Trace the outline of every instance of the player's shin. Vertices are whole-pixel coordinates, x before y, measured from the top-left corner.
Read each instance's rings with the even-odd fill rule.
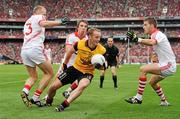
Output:
[[[54,109],[58,112],[60,112],[64,111],[64,109],[68,107],[70,104],[67,100],[64,100],[59,106]]]
[[[103,88],[104,76],[100,76],[100,88]]]
[[[75,81],[74,83],[72,83],[70,87],[71,89],[71,91],[69,92],[71,92],[78,87],[78,85]]]
[[[166,98],[162,89],[159,85],[157,88],[154,88],[155,91],[160,98],[161,101],[165,101],[166,99]]]
[[[139,77],[139,84],[137,93],[135,97],[139,100],[142,100],[142,95],[143,95],[146,84],[147,80],[146,76],[143,76]]]
[[[40,89],[37,89],[34,94],[32,98],[34,101],[39,101],[40,99],[39,98],[42,92]]]
[[[114,84],[114,88],[117,88],[117,76],[115,75],[112,76]]]
[[[28,95],[31,88],[31,86],[27,84],[25,84],[23,90],[22,91],[26,93]]]

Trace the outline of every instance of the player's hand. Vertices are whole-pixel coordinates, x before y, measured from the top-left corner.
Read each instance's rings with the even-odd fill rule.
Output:
[[[63,71],[67,69],[67,65],[64,63],[63,63],[61,68],[62,70]]]
[[[107,68],[107,62],[103,63],[103,65],[97,64],[95,64],[95,68],[101,70],[106,70]]]
[[[101,69],[102,65],[98,63],[93,66],[97,69]]]
[[[62,17],[64,18],[61,18],[59,22],[61,23],[59,24],[67,24],[70,20],[70,18],[66,17]]]
[[[104,63],[103,62],[103,67],[105,71],[108,67],[107,62],[107,61]]]
[[[128,39],[133,42],[138,42],[138,38],[134,32],[132,31],[128,31],[126,34],[127,39]]]

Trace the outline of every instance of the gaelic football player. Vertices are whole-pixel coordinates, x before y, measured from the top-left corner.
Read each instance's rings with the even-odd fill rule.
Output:
[[[157,63],[148,64],[140,67],[139,84],[136,95],[128,99],[124,99],[129,103],[134,104],[140,104],[142,103],[144,90],[147,82],[147,74],[153,74],[151,78],[151,79],[150,83],[153,88],[157,94],[160,98],[160,105],[163,106],[168,106],[170,105],[166,98],[161,86],[160,87],[159,82],[169,76],[173,75],[176,71],[176,59],[169,42],[166,35],[157,29],[157,23],[155,19],[153,18],[146,18],[143,25],[144,33],[151,35],[151,37],[152,38],[148,39],[137,38],[134,32],[129,31],[127,32],[127,36],[131,42],[132,41],[137,42],[146,45],[155,47],[154,48],[154,50],[157,55],[158,59],[159,62]]]

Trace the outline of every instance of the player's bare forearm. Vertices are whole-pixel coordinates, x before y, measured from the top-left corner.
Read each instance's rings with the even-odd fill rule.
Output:
[[[64,62],[64,64],[67,64],[69,61],[72,55],[75,51],[73,47],[67,51],[66,56]]]
[[[39,24],[43,27],[51,27],[60,25],[60,22],[58,21],[43,21]]]
[[[156,40],[152,39],[142,39],[141,38],[140,43],[145,45],[152,46],[157,44]],[[139,43],[139,40],[138,41]]]
[[[119,56],[116,56],[116,60],[118,64],[119,62]]]

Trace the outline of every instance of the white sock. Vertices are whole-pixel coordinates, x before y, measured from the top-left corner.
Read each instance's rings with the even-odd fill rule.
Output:
[[[142,99],[142,95],[141,95],[137,93],[135,97],[139,100],[141,101]]]
[[[40,101],[39,96],[35,95],[33,95],[32,99],[35,101]]]
[[[25,88],[24,87],[22,91],[26,93],[28,95],[29,94],[29,90]]]

